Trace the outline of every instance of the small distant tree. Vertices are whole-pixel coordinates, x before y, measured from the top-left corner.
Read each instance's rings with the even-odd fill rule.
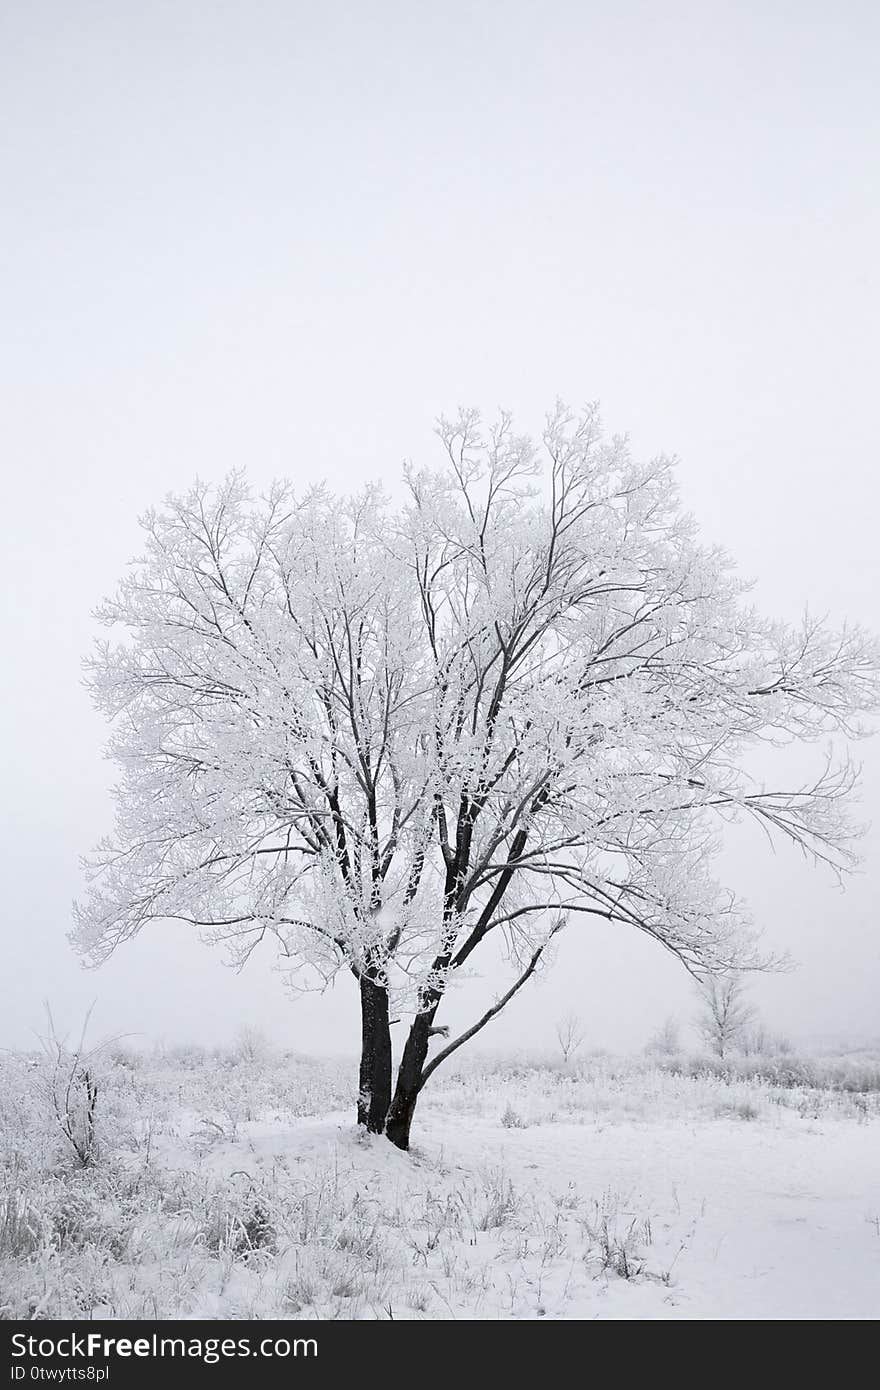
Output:
[[[743,1041],[750,1026],[756,1018],[756,1009],[747,1001],[745,984],[741,975],[735,971],[724,975],[711,977],[700,983],[698,987],[702,1008],[696,1019],[696,1026],[699,1033],[714,1054],[723,1059]]]
[[[648,1042],[646,1052],[660,1056],[674,1056],[681,1050],[680,1031],[677,1019],[673,1016],[668,1016],[652,1035]]]
[[[565,1065],[574,1058],[583,1046],[586,1039],[586,1031],[580,1017],[575,1012],[570,1012],[561,1018],[556,1025],[556,1035]]]
[[[262,1029],[252,1024],[244,1024],[239,1029],[236,1037],[234,1051],[238,1060],[247,1065],[254,1066],[266,1062],[272,1050],[268,1038]]]
[[[670,460],[635,461],[624,438],[604,438],[595,408],[575,415],[560,404],[547,418],[539,451],[504,415],[488,430],[472,410],[437,426],[446,461],[438,469],[406,469],[404,501],[393,505],[377,486],[341,499],[320,486],[300,494],[283,482],[255,500],[240,473],[213,487],[200,483],[144,517],[145,552],[99,615],[116,637],[99,645],[87,668],[94,702],[114,726],[109,752],[119,767],[116,826],[90,862],[88,895],[76,908],[75,944],[96,965],[157,918],[189,922],[242,966],[262,941],[274,945],[296,986],[323,987],[343,970],[356,980],[362,1014],[358,1122],[406,1149],[418,1097],[433,1072],[513,999],[547,958],[547,944],[564,923],[602,922],[643,932],[694,971],[718,971],[761,961],[747,917],[711,874],[718,821],[745,816],[841,871],[853,863],[847,804],[856,779],[850,762],[830,763],[805,785],[756,783],[745,755],[751,747],[859,733],[880,702],[880,651],[862,631],[806,618],[794,628],[764,620],[751,608],[725,554],[701,544],[680,503]],[[438,1011],[473,955],[498,943],[505,948],[513,983],[470,1027],[434,1051]],[[395,1081],[389,1018],[404,1018],[406,1030]]]

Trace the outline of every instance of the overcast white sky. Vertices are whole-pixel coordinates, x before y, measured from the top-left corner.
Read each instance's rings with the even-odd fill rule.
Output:
[[[258,485],[279,474],[349,486],[433,456],[432,420],[460,403],[509,407],[534,430],[557,393],[576,404],[599,397],[608,427],[629,432],[638,453],[676,452],[685,495],[708,536],[733,550],[765,610],[795,619],[804,605],[877,626],[880,316],[880,9],[868,0],[666,4],[444,0],[444,4],[214,0],[7,0],[0,8],[2,427],[2,996],[0,1046],[29,1042],[45,997],[70,1027],[96,998],[95,1031],[218,1041],[255,1022],[287,1045],[319,1051],[351,1048],[359,1028],[348,988],[291,1004],[266,960],[236,978],[181,926],[155,926],[98,973],[84,973],[65,940],[81,855],[109,828],[111,767],[100,756],[105,732],[80,685],[80,660],[94,636],[91,611],[139,547],[136,516],[168,491],[243,464]],[[801,968],[754,986],[769,1024],[797,1034],[880,1035],[880,832],[865,840],[865,871],[842,895],[827,876],[747,835],[730,847],[724,873],[751,901],[775,950],[790,949]],[[593,925],[564,940],[555,973],[493,1026],[495,1044],[550,1045],[558,1016],[577,1009],[595,1046],[637,1047],[667,1014],[691,1012],[688,977],[656,945]],[[880,821],[880,747],[864,744],[864,816]],[[487,975],[451,1011],[463,1020],[497,981]]]

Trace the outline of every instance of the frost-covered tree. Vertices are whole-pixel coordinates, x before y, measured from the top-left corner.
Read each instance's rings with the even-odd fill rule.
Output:
[[[756,1009],[747,1001],[745,981],[739,972],[732,971],[719,976],[709,976],[699,982],[698,987],[701,1008],[696,1020],[697,1031],[714,1054],[721,1060],[743,1041],[748,1030],[756,1018]]]
[[[750,607],[724,553],[698,545],[693,523],[681,510],[669,459],[636,462],[623,438],[603,439],[595,409],[576,416],[561,406],[548,418],[540,450],[504,416],[486,431],[473,410],[438,425],[446,462],[432,470],[406,469],[404,500],[392,504],[376,486],[348,498],[280,484],[257,500],[237,473],[217,488],[199,484],[143,518],[147,549],[99,615],[121,638],[100,645],[87,666],[95,703],[114,725],[109,753],[121,769],[115,830],[91,859],[89,895],[76,909],[75,942],[96,963],[155,918],[182,918],[244,962],[260,941],[273,940],[293,980],[320,985],[349,970],[361,991],[362,1042],[358,1120],[406,1148],[418,1094],[436,1067],[491,1020],[534,973],[555,931],[592,917],[645,933],[698,974],[756,963],[754,939],[743,911],[710,874],[719,820],[747,816],[840,870],[851,864],[850,763],[827,761],[811,784],[767,789],[749,776],[744,754],[755,745],[860,733],[860,719],[878,707],[879,648],[858,629],[833,630],[810,617],[794,628],[766,621]],[[501,940],[515,969],[510,988],[469,1028],[437,1050],[435,1018],[448,990],[477,950]],[[408,1024],[393,1093],[390,1016]]]
[[[583,1046],[586,1039],[586,1031],[579,1015],[574,1012],[569,1012],[558,1020],[555,1031],[564,1064],[574,1059]]]
[[[648,1054],[664,1057],[672,1057],[680,1051],[681,1044],[679,1024],[676,1018],[670,1014],[660,1025],[651,1036],[645,1049]]]

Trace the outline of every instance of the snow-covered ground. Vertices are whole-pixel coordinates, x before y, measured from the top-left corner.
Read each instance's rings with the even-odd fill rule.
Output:
[[[446,1318],[873,1318],[880,1315],[880,1106],[878,1092],[781,1085],[598,1058],[576,1067],[473,1065],[425,1093],[410,1155],[356,1133],[349,1106],[321,1114],[321,1095],[343,1102],[348,1073],[314,1064],[196,1062],[141,1070],[116,1066],[109,1081],[103,1155],[92,1168],[79,1172],[56,1157],[49,1128],[41,1155],[26,1146],[27,1075],[8,1073],[4,1118],[5,1188],[0,1194],[0,1303],[6,1316]]]

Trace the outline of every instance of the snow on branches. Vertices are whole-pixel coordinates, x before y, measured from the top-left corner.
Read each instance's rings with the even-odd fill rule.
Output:
[[[87,662],[90,691],[114,727],[109,753],[119,768],[116,828],[91,859],[89,895],[76,909],[75,942],[95,962],[154,918],[180,918],[227,945],[240,963],[267,937],[294,976],[319,985],[343,968],[390,991],[394,1009],[433,1011],[449,983],[488,935],[503,936],[510,955],[530,973],[555,927],[593,915],[646,932],[698,973],[748,965],[758,958],[747,916],[710,873],[722,819],[747,816],[842,871],[852,863],[851,765],[828,760],[811,785],[765,789],[747,774],[747,753],[756,744],[860,735],[880,702],[879,647],[859,629],[834,630],[810,617],[795,629],[768,622],[755,613],[723,552],[701,546],[680,504],[670,461],[636,462],[624,439],[605,439],[594,409],[575,415],[560,405],[548,419],[540,448],[515,432],[507,415],[487,430],[473,410],[438,425],[446,463],[406,474],[406,501],[394,507],[377,487],[344,499],[318,487],[299,495],[286,483],[255,499],[238,473],[215,488],[200,483],[143,518],[146,551],[99,614],[114,635]]]

